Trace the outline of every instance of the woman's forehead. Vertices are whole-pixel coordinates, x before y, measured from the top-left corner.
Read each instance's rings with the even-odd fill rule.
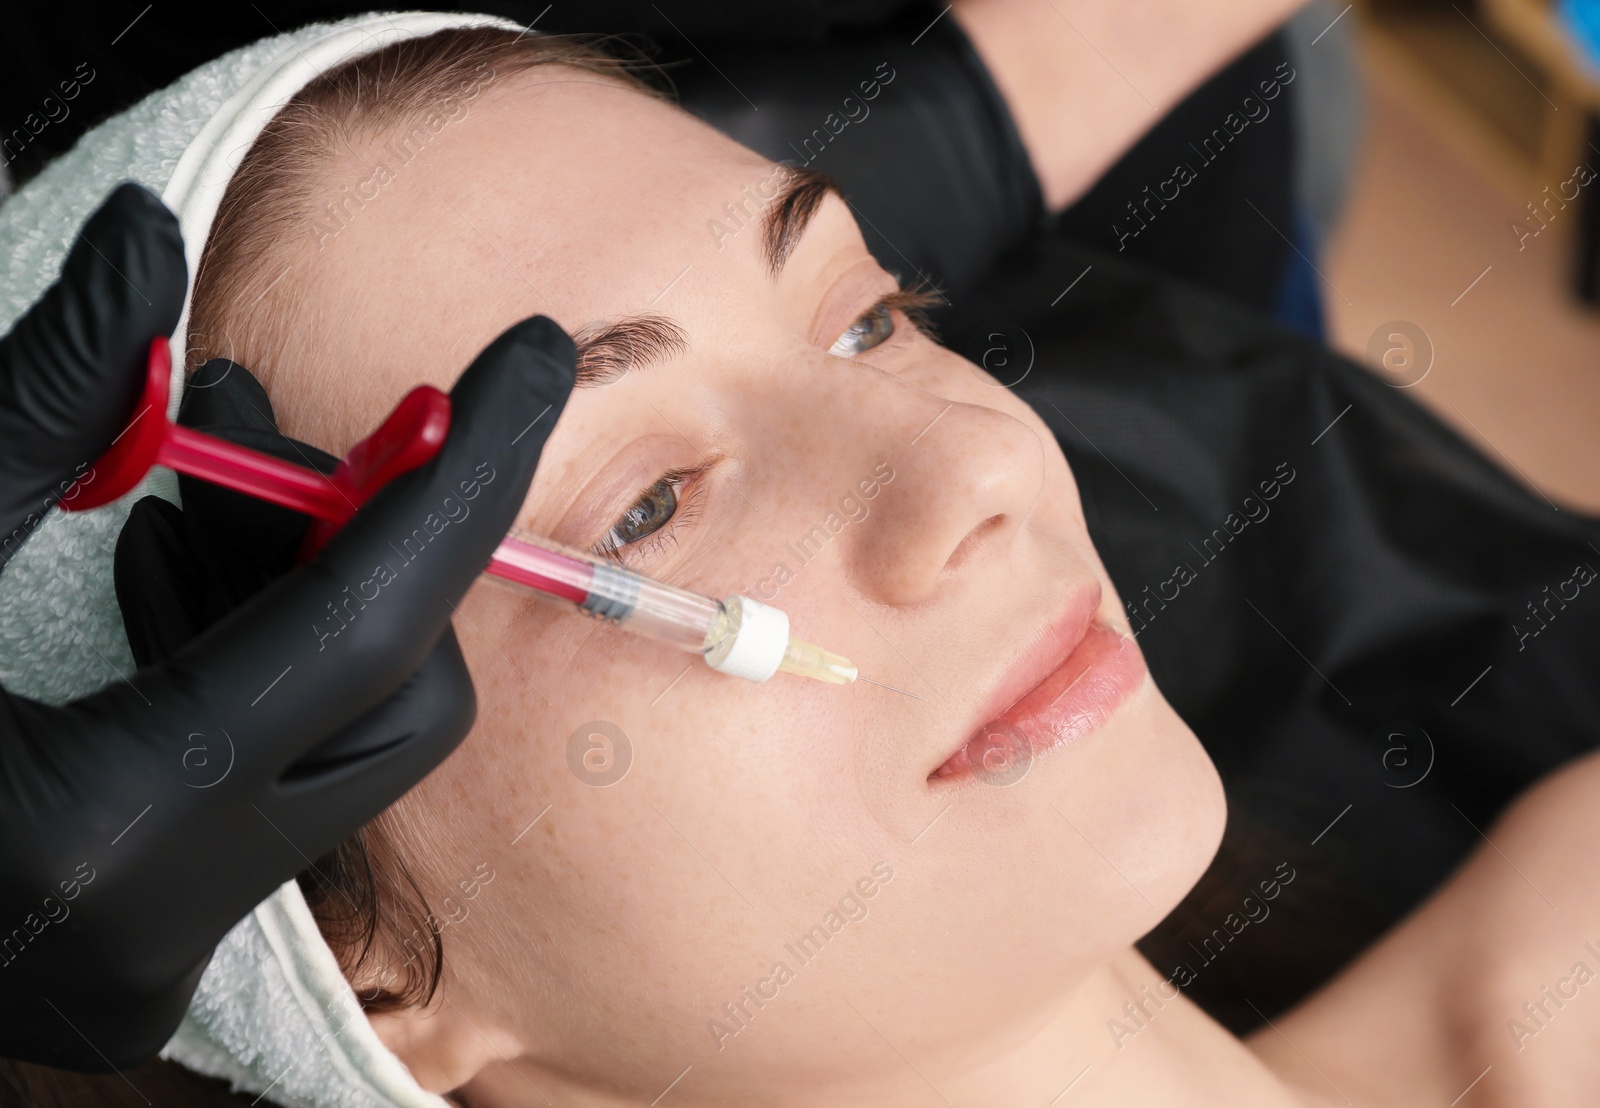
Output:
[[[441,185],[459,215],[497,234],[526,269],[567,285],[573,298],[592,301],[607,293],[614,310],[638,310],[688,265],[705,270],[737,269],[741,280],[752,266],[759,268],[759,234],[729,231],[730,214],[775,167],[675,106],[603,77],[552,68],[520,74],[462,130],[459,160]]]
[[[398,390],[425,380],[444,388],[501,329],[532,314],[546,314],[570,330],[632,314],[652,312],[678,321],[696,339],[742,326],[740,308],[773,287],[752,199],[770,187],[778,168],[675,107],[608,78],[555,66],[499,77],[461,119],[448,122],[420,154],[402,163],[381,137],[342,156],[325,185],[329,200],[342,201],[349,212],[338,233],[316,243],[307,301],[340,306],[336,312],[315,312],[299,325],[315,325],[317,358],[368,379],[380,408]],[[342,184],[357,170],[369,177],[375,159],[391,167],[352,205]]]

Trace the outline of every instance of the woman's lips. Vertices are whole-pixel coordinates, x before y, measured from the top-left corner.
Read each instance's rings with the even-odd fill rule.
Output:
[[[973,776],[996,785],[1010,784],[1022,777],[1033,760],[1049,749],[1069,743],[1099,728],[1142,682],[1146,674],[1146,665],[1134,640],[1097,622],[1090,624],[1060,664],[997,716],[976,729],[964,745],[929,776],[930,782]]]

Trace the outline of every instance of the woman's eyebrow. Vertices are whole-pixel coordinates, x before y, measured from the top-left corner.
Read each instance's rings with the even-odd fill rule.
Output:
[[[788,258],[827,194],[831,192],[843,198],[842,193],[827,175],[807,167],[790,167],[776,195],[769,204],[763,219],[762,246],[764,256],[773,280],[779,276]]]
[[[593,387],[614,382],[633,369],[666,360],[689,350],[688,338],[681,325],[667,317],[651,313],[636,313],[611,321],[586,325],[573,334],[578,356],[575,387]],[[763,254],[772,277],[776,279],[827,194],[843,195],[827,175],[805,167],[790,167],[763,217],[761,237]]]
[[[606,322],[586,325],[572,335],[578,353],[575,387],[592,387],[614,382],[633,369],[669,359],[690,349],[687,335],[678,323],[667,317],[649,313],[637,313]]]

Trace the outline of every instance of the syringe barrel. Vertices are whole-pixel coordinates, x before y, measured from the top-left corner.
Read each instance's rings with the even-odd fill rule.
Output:
[[[855,679],[855,669],[847,660],[790,637],[786,613],[739,595],[719,601],[649,579],[615,563],[563,545],[512,532],[496,551],[486,572],[494,579],[506,582],[527,594],[570,605],[592,616],[703,657],[710,668],[753,681],[766,681],[781,669],[831,683],[847,683]]]
[[[723,607],[719,601],[646,578],[605,559],[548,540],[530,541],[512,532],[496,550],[487,571],[491,577],[514,585],[526,586],[524,594],[565,601],[589,615],[624,626],[628,630],[696,654],[705,654],[720,639]]]

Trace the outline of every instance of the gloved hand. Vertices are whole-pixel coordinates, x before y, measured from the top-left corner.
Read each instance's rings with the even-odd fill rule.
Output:
[[[544,443],[572,388],[575,353],[570,339],[551,321],[538,316],[510,328],[482,353],[453,389],[451,432],[436,459],[381,489],[313,563],[279,578],[154,667],[71,705],[53,707],[0,695],[0,1056],[95,1072],[146,1060],[170,1038],[220,937],[265,896],[403,794],[453,750],[472,724],[476,700],[448,616],[516,517]],[[149,339],[175,326],[187,277],[176,220],[150,193],[125,185],[91,218],[56,284],[0,344],[0,520],[14,535],[50,490],[101,454],[129,417]],[[334,635],[316,630],[357,589],[430,512],[454,518]],[[142,650],[158,640],[147,618],[133,632]]]
[[[910,4],[885,24],[811,45],[757,45],[717,52],[716,68],[695,62],[674,77],[683,107],[766,157],[827,173],[853,205],[867,246],[880,263],[908,284],[923,276],[956,301],[973,289],[1002,253],[1036,229],[1045,216],[1042,191],[1005,101],[956,19],[937,4]],[[733,231],[760,209],[755,190],[733,197],[716,220]]]

